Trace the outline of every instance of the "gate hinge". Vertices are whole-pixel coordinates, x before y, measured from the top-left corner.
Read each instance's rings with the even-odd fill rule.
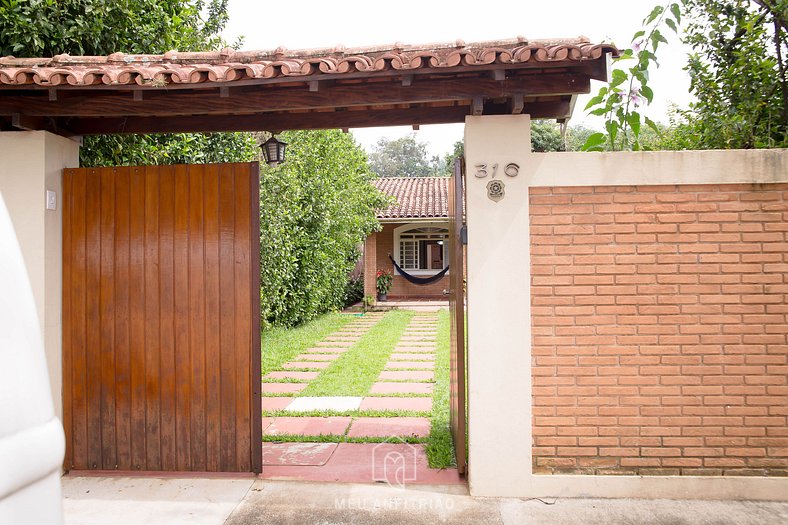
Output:
[[[464,246],[468,244],[467,239],[467,225],[463,224],[460,231],[460,236],[461,242]]]

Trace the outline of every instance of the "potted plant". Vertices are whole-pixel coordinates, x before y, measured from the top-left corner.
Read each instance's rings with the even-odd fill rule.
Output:
[[[378,269],[376,275],[376,281],[377,299],[380,301],[385,301],[387,298],[387,294],[391,287],[393,282],[393,276],[391,272],[383,269]]]

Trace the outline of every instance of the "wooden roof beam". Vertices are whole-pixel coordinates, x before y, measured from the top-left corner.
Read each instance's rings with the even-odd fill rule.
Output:
[[[391,109],[370,109],[355,111],[330,111],[291,113],[266,113],[250,115],[163,117],[93,118],[77,118],[61,119],[71,132],[81,135],[116,133],[120,134],[194,132],[285,130],[321,129],[390,126],[407,126],[446,123],[462,123],[471,112],[471,108],[466,104],[440,107],[415,107]],[[529,114],[534,118],[568,117],[569,99],[548,102],[524,102],[523,113]],[[511,114],[510,104],[483,103],[483,115]]]
[[[105,92],[98,94],[75,93],[52,102],[41,96],[0,97],[0,116],[21,112],[33,116],[111,117],[156,115],[164,117],[184,115],[222,115],[269,111],[293,111],[368,106],[386,104],[413,104],[468,100],[478,95],[487,99],[510,98],[516,93],[526,93],[532,97],[590,92],[590,82],[587,77],[562,74],[545,74],[540,76],[511,78],[503,81],[488,79],[425,79],[408,86],[402,86],[400,82],[366,83],[347,85],[322,86],[318,92],[289,88],[233,88],[233,97],[217,98],[215,90],[171,91],[149,91],[142,100],[129,105],[127,97]]]

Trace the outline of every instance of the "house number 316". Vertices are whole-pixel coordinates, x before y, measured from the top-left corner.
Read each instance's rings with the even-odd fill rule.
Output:
[[[486,163],[480,163],[475,165],[476,170],[475,177],[480,178],[486,178],[489,174],[493,180],[495,179],[498,173],[499,165],[497,162],[491,166]],[[509,177],[516,177],[519,172],[519,165],[515,163],[507,163],[503,170],[505,175]]]

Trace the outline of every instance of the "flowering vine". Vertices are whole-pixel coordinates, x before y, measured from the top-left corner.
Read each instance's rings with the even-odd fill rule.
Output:
[[[590,114],[605,117],[605,131],[590,135],[582,149],[586,151],[621,150],[640,150],[640,131],[643,123],[659,133],[658,126],[649,118],[641,114],[638,109],[651,103],[654,95],[649,85],[649,68],[653,65],[659,67],[656,54],[659,44],[668,42],[659,29],[665,25],[675,32],[681,19],[681,12],[679,4],[674,2],[661,6],[656,6],[643,21],[643,28],[633,36],[631,47],[622,51],[619,57],[614,60],[614,65],[622,65],[627,61],[636,60],[635,66],[628,67],[617,67],[612,70],[610,84],[602,87],[586,106]]]

